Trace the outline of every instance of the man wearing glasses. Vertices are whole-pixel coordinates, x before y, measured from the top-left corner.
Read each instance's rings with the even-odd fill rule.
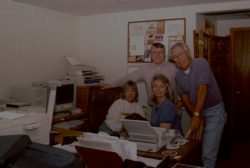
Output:
[[[202,137],[202,160],[205,167],[210,168],[214,168],[219,148],[221,137],[227,117],[222,99],[222,97],[216,81],[208,63],[205,59],[201,58],[191,58],[191,54],[190,50],[186,44],[182,42],[178,42],[173,46],[171,47],[170,52],[172,58],[176,64],[179,68],[176,74],[177,88],[184,104],[192,116],[190,123],[190,128],[193,130],[198,129],[200,125],[200,115],[206,115],[206,122],[204,130]]]
[[[145,84],[148,97],[148,105],[146,111],[145,116],[148,121],[150,121],[151,117],[152,107],[153,103],[151,99],[152,92],[151,87],[151,80],[153,76],[160,73],[165,75],[169,80],[173,90],[174,90],[175,96],[175,101],[176,101],[175,105],[177,109],[180,109],[183,105],[182,101],[177,101],[178,95],[176,86],[175,75],[177,71],[177,70],[176,66],[172,63],[168,62],[165,61],[166,55],[165,47],[163,44],[159,43],[154,43],[151,47],[150,51],[150,55],[152,59],[153,63],[152,63],[142,66],[138,69],[132,73],[122,78],[121,78],[110,85],[106,84],[107,85],[101,85],[103,90],[104,89],[108,89],[112,87],[121,87],[126,81],[131,80],[135,82],[140,81],[144,81]]]

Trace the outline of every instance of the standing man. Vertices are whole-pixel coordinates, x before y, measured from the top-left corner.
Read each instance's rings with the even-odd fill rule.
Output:
[[[178,95],[176,85],[175,76],[177,69],[175,65],[169,62],[165,61],[166,54],[165,47],[163,44],[159,43],[154,43],[151,47],[150,51],[150,55],[153,61],[153,63],[142,66],[138,69],[132,73],[118,80],[110,85],[106,84],[107,85],[100,85],[104,87],[101,89],[108,89],[112,87],[119,87],[123,86],[126,81],[131,80],[135,82],[140,81],[144,81],[146,86],[146,89],[148,97],[148,104],[145,115],[145,118],[150,121],[151,117],[152,107],[153,103],[151,99],[152,92],[151,87],[151,81],[153,76],[161,73],[165,75],[169,80],[172,88],[174,90],[175,98],[176,103],[175,104],[176,108],[178,109],[183,106],[183,105],[182,101],[177,101]]]
[[[176,73],[177,88],[184,104],[188,110],[192,115],[190,123],[190,128],[193,130],[198,129],[201,121],[200,115],[206,115],[206,122],[204,130],[202,137],[202,162],[206,168],[214,168],[219,148],[221,137],[227,117],[224,107],[221,94],[216,81],[208,63],[205,59],[201,58],[196,58],[198,59],[191,58],[191,54],[190,50],[186,44],[182,42],[178,42],[170,49],[170,53],[172,58],[180,69]]]

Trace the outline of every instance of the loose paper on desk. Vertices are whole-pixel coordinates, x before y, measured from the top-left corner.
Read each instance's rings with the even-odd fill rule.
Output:
[[[65,145],[58,144],[53,146],[53,147],[65,150],[72,153],[77,154],[77,150],[75,149],[75,145],[78,145],[79,147],[79,143],[77,142],[73,142],[73,143]]]
[[[87,133],[82,133],[84,134],[84,138],[88,139],[92,139],[96,141],[104,141],[108,142],[106,141],[110,142],[113,148],[113,151],[119,154],[120,155],[121,155],[121,151],[119,145],[120,147],[119,138],[117,137],[106,135],[101,134]]]
[[[97,137],[93,137],[93,140],[100,141],[110,142],[113,148],[114,152],[118,153],[120,155],[121,152],[119,146],[118,147],[119,143],[116,141],[119,141],[119,139],[116,140],[112,139],[104,139],[100,137],[99,138]]]
[[[118,155],[120,155],[123,160],[128,159],[137,160],[137,156],[136,158],[137,152],[136,143],[130,142],[127,140],[122,140],[117,137],[109,136],[110,135],[105,135],[98,133],[99,134],[89,133],[84,133],[84,138],[92,140],[94,140],[94,139],[100,142],[103,141],[108,141],[112,144],[114,144],[110,146],[112,146],[114,150],[114,152],[118,153]]]
[[[0,117],[3,118],[7,118],[11,120],[17,119],[21,117],[27,116],[29,114],[20,114],[11,112],[3,111],[5,112],[0,112]]]
[[[114,152],[114,150],[112,144],[110,142],[102,141],[97,141],[89,139],[77,137],[77,139],[79,143],[79,145],[85,147],[90,148],[103,150],[108,151]]]
[[[137,157],[138,161],[140,161],[146,164],[148,166],[155,167],[163,160],[154,159],[150,158],[140,157],[139,156]]]

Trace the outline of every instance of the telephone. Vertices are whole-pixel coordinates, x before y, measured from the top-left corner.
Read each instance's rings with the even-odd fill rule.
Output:
[[[165,135],[167,138],[166,148],[169,149],[178,149],[179,147],[179,145],[183,145],[187,143],[188,141],[188,140],[184,138],[178,130],[172,129],[167,129]]]

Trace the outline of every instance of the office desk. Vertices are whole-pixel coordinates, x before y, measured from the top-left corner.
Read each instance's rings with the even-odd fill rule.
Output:
[[[168,151],[176,151],[177,153],[176,157],[177,156],[181,156],[181,157],[177,159],[172,156],[170,156],[170,161],[174,163],[180,163],[198,166],[202,166],[201,156],[202,154],[202,144],[200,140],[189,140],[189,142],[188,143],[184,145],[180,145],[179,149],[166,149],[165,147],[156,153],[147,152],[145,156],[145,151],[138,151],[137,154],[139,156],[151,158],[160,159],[164,158],[166,156],[161,152]]]
[[[179,149],[166,149],[165,147],[156,153],[152,153],[150,152],[146,153],[146,156],[144,151],[137,151],[137,155],[140,156],[158,159],[161,159],[165,157],[166,156],[161,153],[164,151],[176,151],[177,153],[176,157],[177,156],[181,156],[180,158],[176,159],[175,160],[174,156],[170,156],[170,161],[173,163],[180,163],[198,166],[202,166],[201,158],[202,152],[201,140],[189,140],[189,142],[188,143],[184,145],[180,145]],[[55,142],[62,143],[63,143],[63,137],[66,136],[78,136],[83,135],[83,132],[60,128],[54,127],[52,127],[53,131],[60,132],[62,133],[60,134],[55,134],[53,137],[55,138]]]
[[[63,137],[66,136],[78,136],[83,135],[83,132],[79,131],[72,130],[60,128],[54,127],[52,127],[52,130],[55,132],[60,132],[60,134],[54,134],[53,136],[55,140],[53,141],[60,143],[60,144],[63,143]]]

